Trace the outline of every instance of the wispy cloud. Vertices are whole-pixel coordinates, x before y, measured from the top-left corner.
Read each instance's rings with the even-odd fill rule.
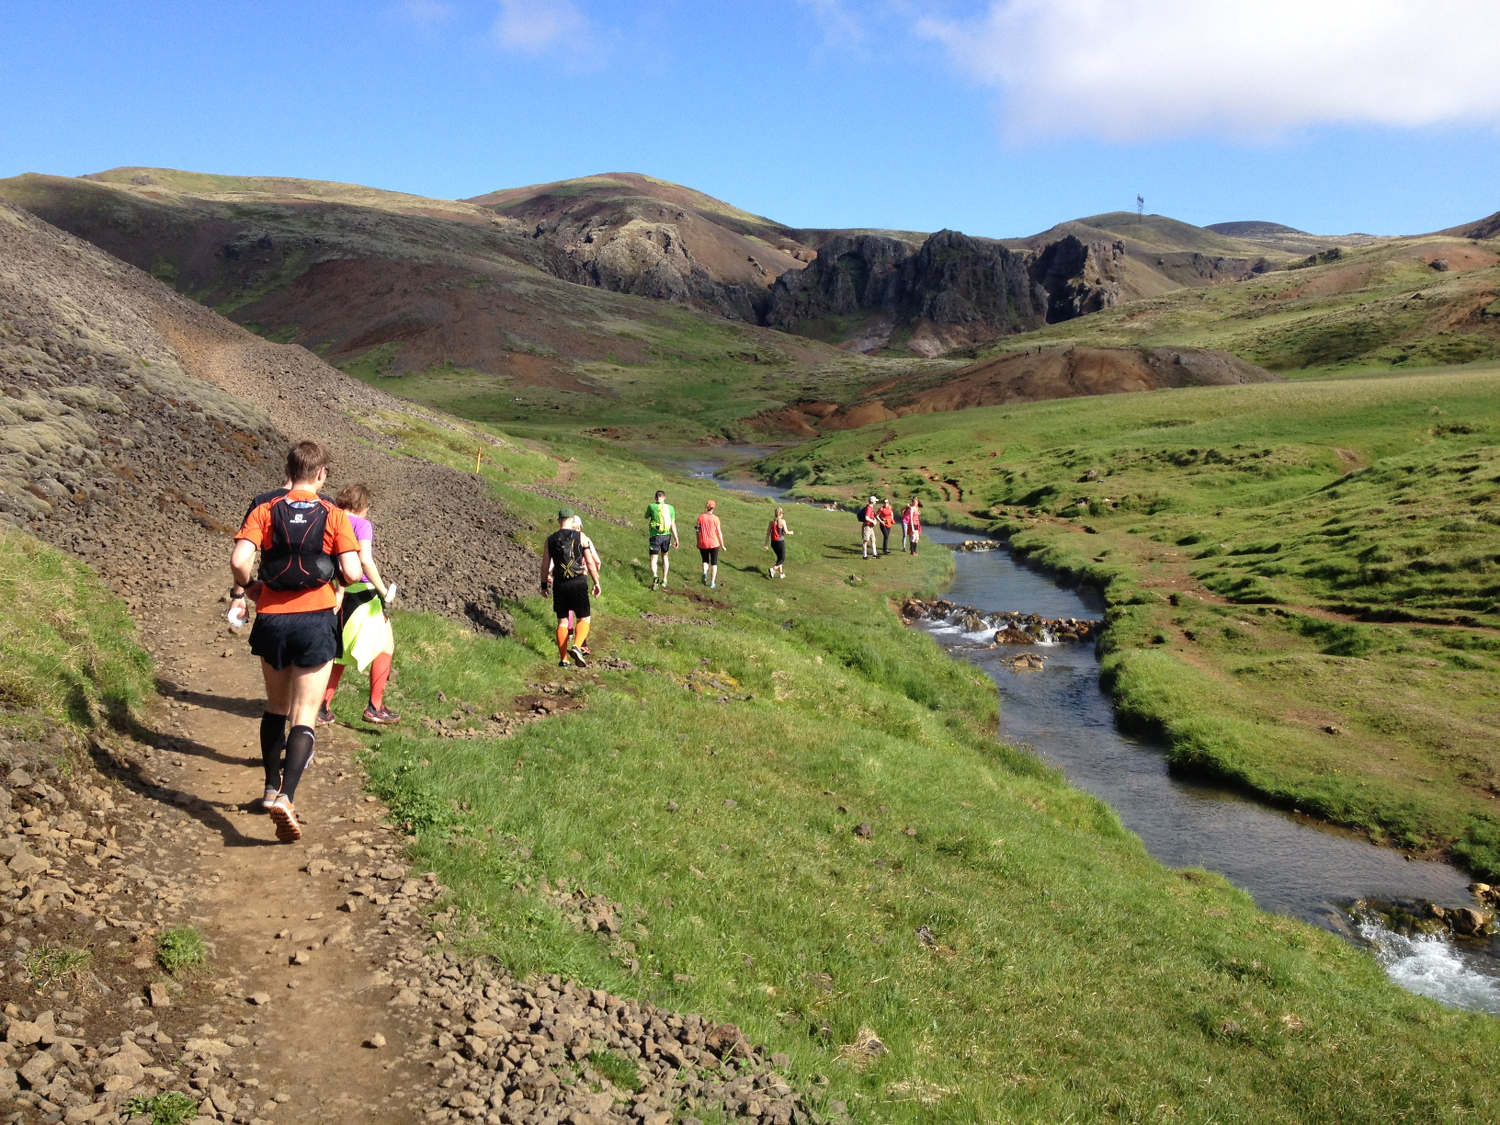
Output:
[[[987,13],[969,20],[926,17],[915,22],[917,33],[942,44],[963,73],[1001,92],[1001,121],[1013,139],[1084,134],[1116,142],[1204,134],[1247,139],[1272,137],[1296,128],[1332,123],[1413,127],[1459,122],[1500,124],[1500,86],[1492,51],[1500,36],[1500,4],[1470,0],[1058,0],[990,0]]]
[[[560,53],[575,59],[597,53],[599,46],[595,31],[589,19],[569,0],[500,0],[500,11],[494,29],[497,41],[506,49],[530,55]]]
[[[852,12],[845,0],[796,0],[798,6],[808,10],[830,44],[834,46],[846,46],[862,44],[869,34],[862,20]]]

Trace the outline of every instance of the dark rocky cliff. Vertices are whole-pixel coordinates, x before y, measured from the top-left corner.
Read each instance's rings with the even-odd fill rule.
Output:
[[[1082,242],[1071,234],[1037,251],[1012,249],[946,229],[917,244],[878,235],[838,236],[821,245],[817,258],[804,269],[785,272],[771,288],[765,324],[779,330],[826,338],[861,352],[896,346],[927,356],[1117,305],[1120,291],[1114,270],[1124,256],[1120,244]]]

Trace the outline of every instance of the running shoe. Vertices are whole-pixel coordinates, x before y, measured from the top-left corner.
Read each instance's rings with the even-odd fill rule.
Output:
[[[568,668],[571,666],[567,660],[560,660],[558,666],[561,668]]]
[[[660,581],[657,577],[653,576],[652,580],[651,589],[653,592],[657,589],[660,584]]]
[[[269,810],[275,801],[280,792],[279,788],[272,788],[267,786],[264,791],[264,796],[261,803],[262,810]]]
[[[716,589],[717,587],[716,581],[715,583],[710,583],[709,586],[710,589]]]
[[[707,585],[708,583],[708,579],[706,575],[704,575],[701,580],[702,584]]]
[[[275,824],[277,839],[285,843],[292,843],[301,839],[302,831],[291,801],[283,794],[278,794],[268,810],[269,815]]]
[[[400,716],[392,712],[382,704],[379,708],[367,705],[362,716],[366,722],[383,725],[392,725],[400,722]]]
[[[580,667],[587,667],[587,662],[585,656],[579,646],[574,645],[569,648],[569,654],[573,663]]]
[[[319,708],[316,718],[317,725],[328,725],[334,723],[336,717],[329,704],[325,702]]]

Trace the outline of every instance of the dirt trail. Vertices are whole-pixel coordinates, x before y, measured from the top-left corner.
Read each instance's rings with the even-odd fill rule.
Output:
[[[384,810],[361,792],[361,773],[352,756],[356,741],[332,727],[320,728],[316,760],[298,792],[298,807],[308,826],[302,845],[281,845],[257,803],[262,781],[257,726],[264,696],[257,662],[248,652],[247,635],[234,636],[221,616],[222,573],[209,566],[186,591],[179,607],[162,611],[146,639],[160,662],[164,697],[179,704],[181,752],[190,763],[173,777],[173,789],[199,811],[182,840],[161,860],[162,866],[198,868],[193,917],[215,948],[215,968],[228,981],[226,1014],[254,1017],[255,1045],[239,1054],[265,1088],[291,1092],[299,1119],[332,1122],[407,1122],[416,1116],[400,1094],[414,1079],[414,1064],[400,1058],[412,1035],[391,1013],[391,987],[371,983],[397,941],[370,894],[353,894],[340,882],[307,873],[310,864],[350,844],[349,835],[362,829],[396,849],[400,839],[379,823]],[[373,874],[350,884],[394,890],[407,873],[397,851],[371,862]],[[363,1045],[378,1033],[388,1042],[378,1050]],[[306,966],[291,963],[298,953],[307,955]]]

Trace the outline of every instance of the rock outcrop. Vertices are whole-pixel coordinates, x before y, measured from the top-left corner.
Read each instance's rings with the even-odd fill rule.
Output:
[[[944,229],[918,245],[896,238],[877,235],[839,235],[820,246],[817,259],[804,269],[784,273],[771,288],[766,325],[784,331],[829,337],[852,350],[867,352],[896,345],[928,358],[962,346],[1036,328],[1118,304],[1121,289],[1114,275],[1124,249],[1117,243],[1085,243],[1070,234],[1038,251],[1010,249],[995,242]]]

